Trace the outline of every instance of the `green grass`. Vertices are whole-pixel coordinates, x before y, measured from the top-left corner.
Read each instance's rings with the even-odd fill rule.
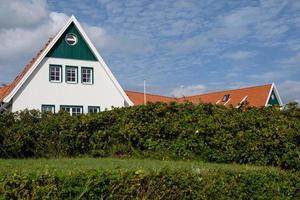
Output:
[[[167,161],[143,159],[129,159],[107,158],[63,158],[59,159],[0,159],[0,174],[9,174],[13,173],[30,174],[61,174],[68,175],[79,171],[100,170],[116,170],[120,171],[127,170],[143,170],[146,172],[165,170],[185,170],[197,172],[224,170],[229,170],[241,172],[253,171],[268,172],[273,172],[288,173],[275,167],[266,167],[246,165],[230,164],[224,164],[208,163],[197,161]]]

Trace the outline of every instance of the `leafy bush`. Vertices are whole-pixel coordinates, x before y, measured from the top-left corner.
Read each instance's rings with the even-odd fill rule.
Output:
[[[50,157],[64,157],[86,155],[103,157],[108,156],[118,156],[147,157],[165,159],[199,159],[209,161],[227,163],[243,163],[279,166],[283,168],[300,170],[300,112],[296,109],[281,111],[275,108],[248,108],[238,109],[208,104],[193,105],[189,103],[181,104],[165,104],[160,103],[117,109],[100,113],[76,116],[71,117],[64,113],[52,114],[42,114],[36,111],[25,111],[18,113],[4,113],[0,115],[0,158]]]
[[[154,171],[145,173],[142,169],[134,171],[96,171],[76,172],[69,175],[61,174],[57,175],[51,174],[44,174],[40,175],[34,174],[6,174],[0,175],[0,196],[4,199],[300,199],[300,178],[292,173],[256,171],[249,171],[245,172],[241,171],[228,170],[202,171],[198,169],[191,171],[185,171],[177,170],[175,171],[163,170],[155,172]]]

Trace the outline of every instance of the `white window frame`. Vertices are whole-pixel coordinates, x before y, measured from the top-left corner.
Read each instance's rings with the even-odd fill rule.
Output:
[[[88,106],[88,113],[99,113],[100,111],[100,106]],[[90,112],[90,109],[94,109],[97,111],[95,112]]]
[[[46,104],[42,104],[41,107],[41,112],[50,112],[55,113],[55,105]]]
[[[71,105],[60,105],[60,110],[67,112],[68,114],[72,116],[74,115],[78,115],[83,114],[83,106]],[[77,110],[75,111],[75,109],[77,109],[80,111],[78,113]]]
[[[74,84],[78,83],[78,67],[76,66],[66,66],[65,73],[65,78],[66,76],[65,80],[66,78],[66,83],[74,83],[72,84],[76,83]],[[75,77],[74,75],[74,77],[69,77],[71,78],[75,78],[75,80],[73,81],[68,80],[69,78],[68,74],[68,70],[73,70],[75,71],[71,71],[70,74],[70,75],[74,72]]]
[[[58,65],[50,64],[49,67],[49,80],[50,82],[61,83],[62,81],[62,65]],[[59,80],[53,80],[52,81],[52,77],[55,79],[57,78],[56,73],[56,72],[59,72],[59,77],[58,75]],[[53,69],[55,69],[54,72],[55,73],[53,77],[52,75]],[[60,69],[57,71],[56,70],[56,69]]]
[[[90,85],[94,83],[94,69],[90,67],[81,67],[81,83],[84,84]],[[89,82],[85,81],[84,80],[84,75],[89,76],[87,75],[91,76],[89,78],[90,79]],[[87,70],[85,73],[84,70]],[[89,74],[87,73],[89,70]],[[87,80],[87,77],[85,77],[86,78]]]

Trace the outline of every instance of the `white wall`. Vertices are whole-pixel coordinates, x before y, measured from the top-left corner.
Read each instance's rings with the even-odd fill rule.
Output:
[[[41,104],[51,104],[55,105],[55,111],[58,112],[60,105],[78,105],[83,106],[84,113],[87,113],[87,106],[101,106],[101,111],[105,109],[110,109],[112,106],[117,107],[124,107],[124,99],[121,94],[107,75],[105,71],[99,62],[70,59],[52,58],[45,58],[36,69],[34,73],[29,77],[25,83],[13,98],[12,110],[13,112],[25,109],[41,109]],[[49,64],[55,64],[62,65],[63,77],[61,83],[53,83],[49,81]],[[81,83],[81,66],[92,67],[94,68],[94,84],[90,85],[85,85]],[[65,65],[78,66],[78,83],[76,84],[66,83],[65,78]]]

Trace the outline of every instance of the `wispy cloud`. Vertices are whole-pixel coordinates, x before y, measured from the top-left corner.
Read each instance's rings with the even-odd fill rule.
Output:
[[[232,52],[226,53],[222,56],[225,58],[226,58],[234,60],[243,60],[251,58],[255,56],[255,53],[254,52],[246,51],[234,51],[236,52]]]
[[[300,63],[300,52],[295,55],[283,60],[282,63],[282,64],[287,65],[299,65]]]
[[[45,0],[23,1],[6,1],[0,3],[0,38],[1,42],[0,55],[0,83],[7,83],[13,79],[31,59],[36,53],[46,42],[50,36],[54,35],[64,24],[69,17],[63,13],[53,12],[48,10],[47,4]],[[8,17],[13,16],[15,17]]]
[[[286,103],[294,101],[298,102],[300,105],[300,81],[288,80],[286,80],[278,85],[278,89],[281,95],[281,96]]]
[[[207,87],[204,85],[201,84],[197,85],[191,85],[187,86],[181,85],[181,86],[174,89],[171,93],[171,95],[177,97],[193,95],[200,94],[206,91]]]
[[[150,83],[158,87],[148,88],[153,92],[163,94],[170,94],[176,88],[183,91],[196,90],[197,82],[205,83],[205,90],[209,91],[247,85],[255,85],[270,82],[282,83],[287,80],[299,81],[300,69],[298,69],[300,44],[298,37],[300,33],[299,19],[300,1],[280,0],[231,1],[223,0],[136,0],[126,1],[92,0],[85,2],[78,0],[59,1],[51,0],[14,1],[2,0],[0,6],[0,37],[1,41],[0,58],[0,83],[8,83],[27,63],[44,42],[59,29],[70,15],[74,14],[84,26],[88,34],[121,84],[128,89],[135,89],[137,84],[146,79]],[[219,83],[218,87],[212,83]],[[202,91],[200,86],[198,92]]]
[[[260,82],[270,83],[274,81],[275,80],[283,80],[289,77],[289,75],[293,72],[289,71],[279,70],[278,69],[274,71],[269,71],[262,73],[251,74],[247,76],[251,79],[253,79]]]

